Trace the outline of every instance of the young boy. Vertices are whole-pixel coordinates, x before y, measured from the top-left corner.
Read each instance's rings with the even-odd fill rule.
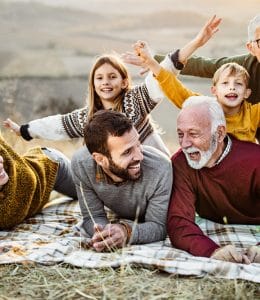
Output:
[[[241,66],[236,63],[227,63],[219,68],[215,73],[213,79],[212,93],[217,99],[222,106],[224,111],[227,123],[227,131],[241,140],[255,142],[256,136],[256,132],[260,125],[260,103],[252,105],[245,100],[249,97],[251,91],[248,87],[249,77],[248,72]],[[148,67],[152,72],[158,82],[160,87],[164,93],[176,106],[180,108],[185,100],[190,96],[199,95],[185,87],[176,77],[173,73],[163,68],[153,57],[150,53],[148,45],[144,42],[139,41],[134,46],[136,53],[142,58],[143,66]],[[205,44],[216,31],[220,22],[214,16],[201,30],[195,38],[180,50],[179,56],[184,63],[192,53],[198,48]],[[148,74],[147,80],[150,79]]]

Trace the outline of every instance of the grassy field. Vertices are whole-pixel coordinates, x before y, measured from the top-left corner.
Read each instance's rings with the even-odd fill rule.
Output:
[[[159,272],[136,267],[126,267],[123,269],[110,269],[102,270],[73,268],[67,265],[45,266],[29,265],[13,265],[0,267],[0,299],[109,299],[182,299],[216,299],[225,300],[260,299],[260,289],[259,284],[244,281],[215,279],[211,277],[200,278],[186,277],[180,277]]]

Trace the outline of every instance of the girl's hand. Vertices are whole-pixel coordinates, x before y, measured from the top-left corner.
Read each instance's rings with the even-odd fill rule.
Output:
[[[141,76],[146,74],[149,70],[147,67],[142,67],[143,60],[142,60],[140,56],[133,52],[126,52],[122,54],[121,53],[121,58],[125,63],[140,67],[141,67],[139,73]]]
[[[9,129],[15,133],[16,135],[21,136],[20,129],[20,125],[19,125],[11,120],[12,119],[7,118],[9,119],[7,119],[3,122],[3,126],[8,129]]]
[[[203,46],[219,29],[218,27],[222,20],[221,18],[217,18],[215,14],[210,20],[206,22],[206,23],[199,32],[195,38],[198,48],[199,47]]]

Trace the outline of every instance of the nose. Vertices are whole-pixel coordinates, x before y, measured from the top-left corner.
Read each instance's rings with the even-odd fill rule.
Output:
[[[187,135],[184,135],[180,140],[180,144],[181,148],[185,148],[184,149],[188,148],[192,146],[192,142],[191,141]]]
[[[235,90],[235,84],[234,83],[230,83],[229,88],[231,90]]]
[[[140,145],[135,151],[133,158],[134,161],[142,161],[143,159],[143,153],[142,148]]]
[[[101,83],[103,84],[101,85],[107,85],[109,83],[109,79],[106,77],[103,78]]]

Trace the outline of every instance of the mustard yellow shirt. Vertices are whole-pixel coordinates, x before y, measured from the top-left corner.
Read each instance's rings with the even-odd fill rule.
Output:
[[[231,116],[225,115],[227,124],[227,132],[233,135],[240,140],[254,142],[256,142],[256,132],[260,125],[260,103],[252,104],[244,100],[242,103],[240,110],[237,114]],[[174,104],[179,108],[181,108],[183,103],[188,97],[202,95],[193,91],[185,87],[177,78],[173,73],[161,67],[160,73],[155,77],[159,84],[166,97]]]

